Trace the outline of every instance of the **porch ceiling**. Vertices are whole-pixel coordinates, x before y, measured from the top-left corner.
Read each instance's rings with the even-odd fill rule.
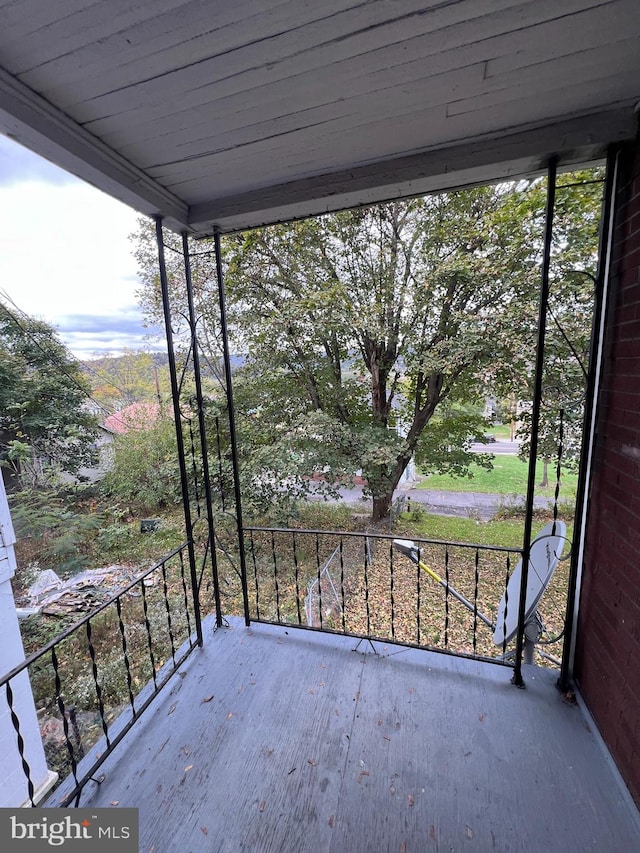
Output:
[[[217,228],[228,231],[380,200],[538,172],[552,153],[568,166],[600,156],[607,143],[635,135],[634,105],[640,96],[640,4],[635,0],[327,0],[237,0],[233,3],[194,0],[75,0],[0,0],[0,131],[143,212],[164,214],[170,227],[206,234]]]

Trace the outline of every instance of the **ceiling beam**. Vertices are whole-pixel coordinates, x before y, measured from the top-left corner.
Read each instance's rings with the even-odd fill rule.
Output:
[[[203,235],[219,231],[224,233],[406,196],[452,189],[543,172],[549,156],[558,155],[561,166],[585,163],[601,157],[609,143],[635,137],[636,119],[632,104],[625,104],[615,109],[565,120],[552,124],[448,146],[295,181],[194,205],[190,208],[189,225],[193,231]]]
[[[186,228],[188,220],[188,206],[177,197],[106,145],[5,70],[0,67],[0,132],[142,213],[164,215],[168,226],[178,230]]]

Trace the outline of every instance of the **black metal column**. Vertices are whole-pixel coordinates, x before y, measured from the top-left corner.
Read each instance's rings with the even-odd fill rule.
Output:
[[[208,458],[208,452],[201,377],[199,353],[197,341],[197,321],[195,310],[188,235],[182,232],[182,242],[191,339],[191,347],[192,353],[200,438],[208,529],[209,551],[211,556],[212,574],[217,627],[222,627],[222,613],[216,549],[215,530]]]
[[[244,542],[244,532],[241,501],[241,494],[234,403],[233,399],[231,363],[229,350],[228,331],[226,312],[226,301],[222,263],[220,239],[220,235],[216,231],[214,238],[219,299],[221,335],[222,334],[225,377],[229,422],[233,472],[238,543],[239,549],[245,623],[248,627],[250,620],[246,560]]]
[[[188,478],[186,469],[184,443],[182,428],[182,418],[180,408],[178,383],[174,350],[168,282],[164,250],[162,222],[162,217],[156,215],[155,220],[161,290],[169,366],[180,475],[184,516],[187,535],[188,555],[193,598],[195,623],[197,641],[200,646],[203,640],[198,587],[198,581],[193,540],[193,530],[190,507]]]
[[[524,644],[524,625],[529,564],[530,558],[536,472],[537,450],[542,392],[547,309],[549,293],[549,278],[556,185],[557,157],[549,161],[547,179],[547,193],[542,268],[542,280],[539,305],[535,373],[527,490],[525,505],[525,521],[523,539],[522,569],[518,611],[518,630],[517,634],[515,668],[512,682],[519,687],[525,686],[522,676],[522,659]]]
[[[611,146],[608,151],[604,191],[602,201],[599,240],[598,267],[595,286],[593,319],[589,358],[583,426],[574,523],[574,545],[571,553],[567,605],[565,620],[565,636],[561,669],[557,685],[563,692],[569,689],[572,673],[576,634],[576,596],[583,555],[584,539],[588,517],[587,499],[595,433],[595,419],[597,407],[597,393],[601,372],[601,350],[607,310],[607,294],[613,241],[614,211],[618,180],[620,150],[619,146]]]

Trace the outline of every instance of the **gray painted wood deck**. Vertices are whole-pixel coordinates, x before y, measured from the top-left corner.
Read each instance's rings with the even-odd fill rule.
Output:
[[[291,629],[235,623],[214,633],[208,622],[204,648],[196,651],[104,766],[106,777],[100,786],[90,782],[82,796],[81,806],[137,807],[140,811],[140,850],[144,853],[194,853],[210,851],[401,853],[428,851],[528,851],[613,851],[625,853],[640,849],[640,820],[581,708],[566,703],[554,687],[554,672],[526,666],[524,691],[509,684],[510,669],[376,643],[377,656],[365,641],[355,653],[353,639]]]

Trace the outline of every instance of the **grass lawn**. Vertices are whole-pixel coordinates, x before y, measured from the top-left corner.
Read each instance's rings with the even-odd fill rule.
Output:
[[[528,464],[515,455],[495,455],[493,462],[493,470],[487,470],[474,464],[470,468],[470,476],[465,478],[436,474],[429,475],[416,486],[421,489],[451,491],[522,495],[526,493],[528,469]],[[560,500],[568,501],[576,497],[577,475],[564,470],[561,481]],[[536,486],[536,495],[553,497],[555,490],[556,465],[550,465],[548,474],[550,485],[544,489]],[[542,476],[543,464],[538,461],[536,481],[539,482]]]
[[[393,533],[399,536],[405,535],[409,538],[416,536],[439,540],[519,548],[523,544],[524,518],[519,518],[481,522],[471,518],[439,516],[419,511],[415,513],[401,513]],[[534,518],[533,529],[533,537],[552,518],[550,513],[541,513]],[[563,518],[567,524],[567,535],[570,541],[572,534],[572,518]]]

